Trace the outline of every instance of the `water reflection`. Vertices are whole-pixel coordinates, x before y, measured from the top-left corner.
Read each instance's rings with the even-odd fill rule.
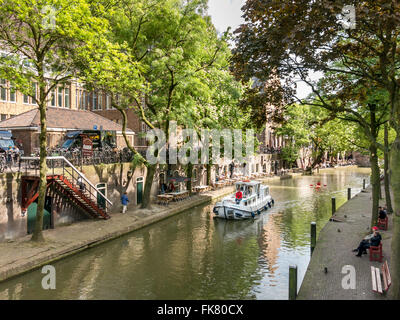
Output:
[[[309,243],[311,221],[317,221],[317,233],[323,227],[331,213],[331,197],[334,196],[338,207],[346,201],[348,187],[352,187],[353,193],[359,192],[362,185],[362,179],[368,177],[369,169],[343,169],[335,170],[331,169],[318,176],[304,176],[282,181],[276,180],[270,183],[272,194],[275,200],[275,207],[262,215],[256,221],[227,221],[213,218],[211,205],[196,208],[108,243],[55,263],[57,274],[56,290],[47,291],[41,288],[42,275],[40,269],[0,284],[0,299],[287,299],[288,281],[287,277],[289,264],[298,264],[300,284],[308,264],[310,252]],[[317,190],[312,186],[318,181],[327,186]]]

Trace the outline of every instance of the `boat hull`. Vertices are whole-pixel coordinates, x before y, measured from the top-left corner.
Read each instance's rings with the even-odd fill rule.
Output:
[[[227,204],[223,202],[217,202],[214,207],[213,212],[216,218],[231,220],[241,220],[252,219],[256,218],[262,213],[273,206],[273,202],[272,197],[269,196],[268,198],[261,202],[253,206],[245,207],[241,205],[233,204]]]

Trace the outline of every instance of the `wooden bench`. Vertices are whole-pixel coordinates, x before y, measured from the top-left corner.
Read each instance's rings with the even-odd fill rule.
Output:
[[[378,221],[377,226],[380,230],[387,230],[388,226],[388,218],[387,215],[385,219],[379,219],[378,217]]]
[[[381,273],[378,267],[371,266],[371,268],[372,286],[372,290],[381,294],[388,291],[388,290],[391,285],[391,278],[387,262],[386,260],[385,263],[381,266]],[[381,274],[382,273],[382,280],[381,278]],[[383,284],[382,282],[383,279]]]
[[[382,250],[382,243],[380,243],[379,246],[370,246],[369,249],[370,257],[370,261],[377,261],[382,262],[383,255]]]

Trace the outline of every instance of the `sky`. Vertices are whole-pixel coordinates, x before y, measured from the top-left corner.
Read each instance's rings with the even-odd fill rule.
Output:
[[[208,13],[211,17],[212,21],[216,28],[219,33],[225,32],[229,26],[232,27],[232,32],[242,23],[244,23],[244,19],[240,17],[242,16],[241,7],[245,4],[246,0],[209,0],[209,8]],[[300,82],[297,85],[297,96],[302,99],[306,97],[311,91],[307,84]],[[311,74],[311,79],[315,80],[320,77],[316,74]]]
[[[242,15],[241,8],[245,3],[245,0],[209,0],[209,8],[208,12],[212,19],[213,23],[219,32],[223,32],[231,25],[233,31],[245,20],[240,16]]]

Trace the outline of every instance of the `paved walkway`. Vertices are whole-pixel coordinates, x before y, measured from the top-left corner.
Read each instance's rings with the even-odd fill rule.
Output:
[[[193,196],[180,202],[172,203],[167,207],[153,204],[151,210],[131,209],[125,214],[117,213],[111,214],[112,218],[108,220],[86,220],[81,222],[44,231],[45,242],[38,244],[30,241],[31,235],[6,242],[0,243],[0,281],[4,280],[50,263],[51,262],[76,253],[88,248],[116,238],[189,209],[209,202],[234,191],[234,187],[230,186],[217,190]]]
[[[338,209],[336,215],[344,220],[344,222],[328,222],[320,232],[316,247],[301,286],[297,299],[300,300],[383,300],[388,299],[388,296],[379,294],[372,291],[372,287],[370,266],[380,267],[382,264],[378,262],[369,262],[369,255],[364,255],[360,258],[356,256],[352,249],[356,248],[363,237],[371,232],[369,227],[370,223],[372,206],[371,193],[371,187],[367,187],[367,192],[361,192],[355,196]],[[391,240],[392,236],[392,216],[389,214],[389,227],[387,231],[381,231],[383,242],[383,262],[387,259],[390,269]],[[346,265],[354,266],[356,273],[356,289],[343,289],[341,283],[346,274],[342,274],[342,268]],[[324,272],[324,267],[328,267],[328,273]],[[386,200],[382,199],[380,203],[384,205]]]

